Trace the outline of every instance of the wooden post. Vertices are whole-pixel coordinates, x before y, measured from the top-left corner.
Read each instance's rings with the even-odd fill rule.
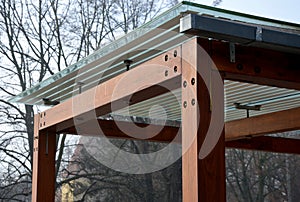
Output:
[[[221,135],[212,151],[203,159],[199,159],[199,152],[204,141],[211,121],[211,101],[208,87],[197,72],[197,68],[204,68],[203,65],[210,65],[205,63],[206,58],[202,58],[203,54],[200,53],[200,50],[197,44],[197,39],[193,39],[183,45],[182,50],[182,105],[182,141],[183,149],[182,164],[183,202],[190,202],[198,201],[207,202],[219,202],[226,201],[225,180],[225,146],[224,127],[221,131]]]
[[[41,132],[39,129],[44,123],[41,119],[46,115],[43,113],[35,115],[34,120],[34,151],[33,160],[32,183],[32,202],[55,202],[55,163],[56,141],[56,132],[50,132],[50,130]]]

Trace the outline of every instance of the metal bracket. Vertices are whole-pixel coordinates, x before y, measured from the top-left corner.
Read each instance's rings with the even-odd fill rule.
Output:
[[[246,110],[247,114],[247,118],[248,118],[250,117],[249,112],[250,110],[259,111],[261,110],[261,106],[263,105],[257,105],[251,106],[247,105],[243,105],[239,103],[234,103],[236,109],[242,109]]]
[[[126,65],[126,69],[128,72],[130,68],[130,64],[131,65],[133,61],[128,59],[126,59],[125,61],[124,59],[124,64]]]
[[[263,33],[262,27],[257,27],[256,32],[256,41],[262,41],[262,31]]]
[[[235,63],[236,62],[235,53],[235,44],[233,43],[229,43],[230,55],[230,61],[231,63]]]
[[[84,82],[77,82],[78,87],[78,91],[80,95],[82,92],[82,87],[84,84]]]
[[[53,101],[48,98],[44,98],[42,99],[44,103],[44,105],[50,106],[53,105],[56,105],[60,103],[58,100],[53,100]]]

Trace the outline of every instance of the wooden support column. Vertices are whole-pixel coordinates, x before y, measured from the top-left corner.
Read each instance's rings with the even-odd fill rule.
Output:
[[[226,200],[225,181],[225,147],[224,126],[220,134],[215,135],[221,135],[217,142],[210,144],[217,144],[207,156],[202,159],[199,158],[199,151],[206,141],[206,137],[211,120],[211,107],[212,103],[210,98],[209,89],[199,74],[197,74],[197,68],[205,68],[204,65],[211,65],[211,64],[197,45],[197,39],[193,39],[183,45],[182,50],[182,119],[182,141],[183,149],[182,164],[183,202],[190,202],[198,201],[207,202],[221,202]],[[208,73],[212,73],[210,69]]]
[[[52,133],[49,128],[47,131],[39,131],[40,127],[44,124],[43,121],[44,115],[46,114],[43,113],[35,115],[34,120],[34,149],[33,160],[32,183],[32,202],[51,202],[55,201],[55,162],[56,140],[56,133],[52,131]]]

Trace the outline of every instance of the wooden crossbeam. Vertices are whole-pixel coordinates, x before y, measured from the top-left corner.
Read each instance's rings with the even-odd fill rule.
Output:
[[[227,122],[225,125],[225,134],[226,140],[238,139],[256,136],[268,134],[272,134],[280,132],[297,130],[300,129],[300,107],[286,110],[252,117],[233,121]]]
[[[293,53],[277,51],[263,48],[246,46],[245,45],[235,44],[235,62],[230,61],[230,46],[228,42],[223,42],[214,40],[200,39],[199,43],[210,55],[218,69],[225,79],[240,81],[265,85],[287,88],[300,90],[300,59],[299,55]]]
[[[135,139],[160,142],[170,142],[172,141],[177,143],[181,143],[181,130],[179,126],[158,125],[146,123],[136,123],[127,121],[117,120],[102,120],[97,120],[98,124],[99,125],[95,125],[95,122],[88,122],[65,129],[58,132],[61,133],[72,134],[76,135],[99,136],[99,137],[104,136],[112,138]]]
[[[296,154],[300,154],[300,139],[287,138],[279,137],[263,136],[259,136],[261,137],[255,137],[246,139],[242,139],[229,141],[226,142],[226,147],[228,148],[245,149],[250,150],[254,150],[270,152],[281,153]]]
[[[261,115],[255,116],[248,118],[231,121],[225,123],[225,140],[228,141],[239,139],[243,139],[268,134],[272,134],[280,132],[298,130],[300,129],[300,107],[296,108]],[[109,137],[120,138],[131,138],[118,129],[118,126],[135,129],[133,127],[135,123],[123,120],[98,120],[98,123],[101,127],[103,134]],[[173,140],[177,133],[179,129],[180,124],[178,123],[172,127],[167,125],[163,127],[163,131],[157,134],[157,136],[152,137],[151,141],[158,141],[169,142]],[[157,131],[158,128],[162,128],[162,126],[149,123],[136,123],[138,127],[142,127],[145,129],[144,133],[150,135],[152,131]],[[83,131],[85,131],[86,135],[93,135],[94,132],[91,127],[88,127],[89,123],[84,123],[76,128],[82,128]],[[57,133],[61,133],[78,134],[78,133],[75,127],[71,127],[63,130],[57,131]],[[150,125],[152,127],[145,127]]]
[[[181,63],[181,48],[180,46],[176,48],[142,64],[133,69],[96,86],[95,87],[76,96],[41,113],[41,117],[39,130],[45,130],[51,127],[56,128],[53,130],[62,130],[74,126],[74,121],[78,123],[82,123],[99,116],[107,114],[112,111],[120,109],[125,107],[148,99],[165,93],[180,87]]]

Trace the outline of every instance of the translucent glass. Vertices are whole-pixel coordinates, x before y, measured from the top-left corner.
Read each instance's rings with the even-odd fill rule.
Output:
[[[178,18],[178,24],[173,26],[169,30],[165,30],[160,34],[154,36],[139,44],[139,48],[143,50],[143,47],[151,47],[149,44],[171,48],[183,42],[182,34],[178,33],[179,22],[179,18],[183,13],[190,12],[229,19],[231,20],[257,24],[291,29],[300,30],[300,26],[292,23],[269,19],[226,10],[183,1],[179,4],[175,6],[139,28],[127,34],[108,45],[98,50],[92,54],[76,63],[55,74],[42,82],[12,98],[8,101],[37,105],[43,105],[42,98],[48,98],[52,100],[57,100],[62,101],[71,97],[77,92],[78,88],[76,81],[84,82],[84,91],[92,87],[97,83],[104,81],[125,71],[119,67],[124,64],[120,61],[118,64],[110,65],[110,61],[113,61],[123,57],[131,51],[133,52],[136,47],[132,48],[127,51],[111,57],[109,61],[105,61],[106,65],[102,63],[79,72],[83,67],[104,57],[118,50],[139,39],[143,36],[150,33],[161,26],[161,25],[169,23],[172,19]],[[144,50],[140,53],[143,57],[141,61],[145,61],[156,55],[147,55],[151,48],[144,48]],[[159,38],[169,34],[172,32],[176,32],[169,37],[169,41],[166,40],[159,42]],[[95,77],[110,69],[110,73],[100,80]],[[178,44],[170,43],[170,40],[177,41]],[[84,81],[78,78],[84,78]],[[138,64],[137,62],[133,67]]]

